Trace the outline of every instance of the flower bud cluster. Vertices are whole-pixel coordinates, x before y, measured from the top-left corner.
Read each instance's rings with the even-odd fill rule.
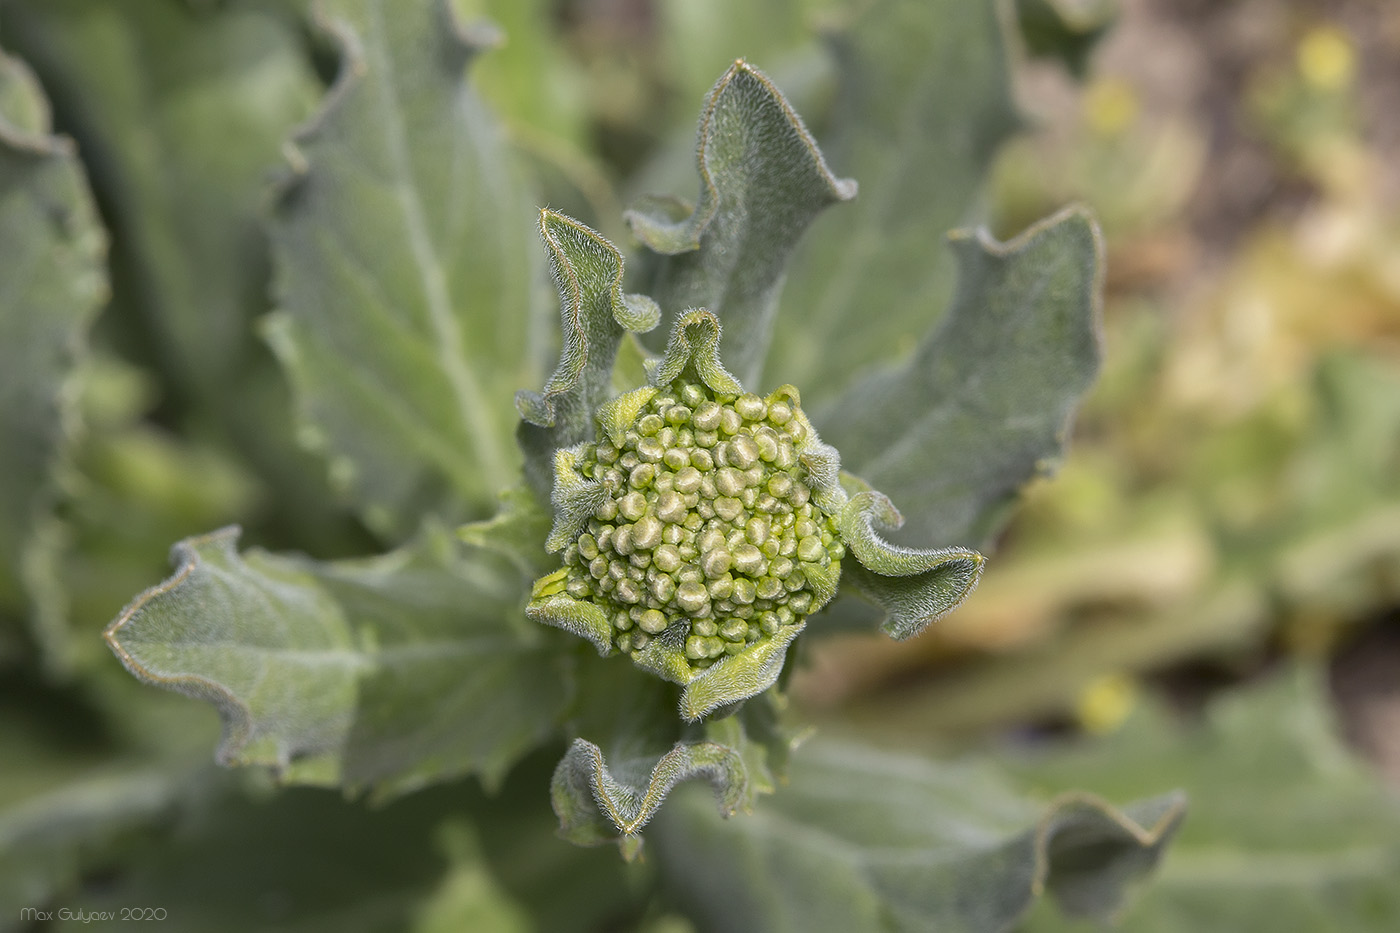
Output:
[[[606,436],[583,446],[574,465],[582,477],[600,484],[605,494],[577,538],[563,549],[568,596],[600,606],[611,622],[615,647],[637,653],[662,632],[675,639],[693,669],[703,668],[801,621],[819,606],[808,576],[827,575],[846,553],[829,516],[816,506],[799,453],[811,435],[811,427],[797,407],[795,394],[776,393],[767,400],[754,395],[719,396],[703,384],[678,380],[654,395],[615,443]]]

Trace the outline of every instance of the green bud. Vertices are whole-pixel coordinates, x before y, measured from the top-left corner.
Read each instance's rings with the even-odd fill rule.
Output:
[[[556,514],[579,515],[555,526],[551,545],[565,560],[563,593],[582,604],[575,618],[596,618],[601,647],[628,651],[637,662],[684,684],[716,664],[738,663],[751,648],[760,659],[782,650],[834,590],[835,570],[816,578],[803,567],[830,567],[843,554],[832,517],[815,504],[842,495],[829,470],[817,475],[801,464],[828,462],[788,386],[766,398],[738,391],[730,376],[702,376],[693,363],[676,369],[665,361],[656,370],[669,382],[624,395],[600,410],[597,440],[560,452],[556,473]],[[569,496],[588,497],[584,509],[572,513]],[[818,594],[808,579],[824,580],[827,588]],[[826,483],[815,498],[810,483]]]

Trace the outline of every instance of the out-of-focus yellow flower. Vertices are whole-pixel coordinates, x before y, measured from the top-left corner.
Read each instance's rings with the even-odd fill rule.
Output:
[[[1105,734],[1116,730],[1128,717],[1136,705],[1138,697],[1138,687],[1132,679],[1122,674],[1100,676],[1089,682],[1080,693],[1076,705],[1076,716],[1081,726],[1088,732],[1094,734]]]
[[[1321,90],[1328,91],[1342,90],[1351,84],[1356,70],[1356,54],[1354,46],[1349,37],[1338,28],[1331,26],[1318,26],[1308,31],[1299,43],[1297,50],[1297,63],[1300,74],[1307,83]]]
[[[1089,125],[1094,132],[1102,136],[1117,135],[1129,127],[1137,117],[1139,110],[1139,99],[1136,91],[1128,82],[1117,78],[1101,78],[1091,83],[1086,92],[1084,100],[1085,115]]]

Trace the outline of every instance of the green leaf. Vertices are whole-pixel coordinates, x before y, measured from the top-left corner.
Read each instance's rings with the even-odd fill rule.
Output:
[[[595,411],[611,397],[611,377],[620,342],[627,331],[645,331],[655,327],[661,315],[650,297],[622,294],[623,259],[615,247],[594,230],[566,216],[546,209],[540,212],[540,232],[548,253],[550,270],[560,296],[564,344],[558,368],[545,385],[543,394],[524,390],[516,393],[516,404],[524,421],[517,435],[526,454],[526,472],[538,491],[547,495],[553,484],[555,451],[593,438]]]
[[[855,182],[835,177],[800,118],[764,74],[740,59],[716,83],[701,115],[696,144],[700,189],[698,203],[687,217],[674,202],[657,202],[626,214],[629,224],[642,243],[658,254],[644,289],[656,299],[666,316],[667,332],[686,310],[704,307],[718,316],[724,329],[722,355],[743,384],[757,385],[769,342],[786,260],[797,240],[823,207],[855,196]]]
[[[268,180],[288,131],[313,110],[319,86],[306,53],[297,4],[255,1],[213,4],[148,0],[114,5],[90,0],[12,0],[0,4],[0,31],[22,47],[53,94],[60,122],[74,134],[114,235],[111,262],[113,300],[104,314],[103,338],[121,354],[155,370],[163,422],[198,434],[203,444],[225,446],[267,483],[257,509],[238,513],[244,521],[286,543],[321,553],[351,551],[346,539],[364,534],[347,520],[326,487],[324,462],[297,446],[288,391],[270,351],[256,339],[251,322],[267,310],[269,263],[263,220]],[[155,568],[171,540],[213,525],[189,521],[159,542]],[[110,617],[113,604],[107,600],[92,622]]]
[[[653,826],[654,844],[669,890],[701,931],[782,933],[786,931],[1007,931],[1047,887],[1066,908],[1103,918],[1118,907],[1124,884],[1150,870],[1181,820],[1185,803],[1178,793],[1141,801],[1121,810],[1086,794],[1066,794],[1042,808],[1016,795],[994,770],[968,764],[941,763],[841,744],[815,743],[794,755],[790,784],[750,815],[721,824],[695,795],[679,793]]]
[[[872,521],[894,530],[904,521],[889,499],[878,491],[856,491],[837,516],[837,527],[854,560],[843,566],[848,579],[886,614],[881,629],[897,640],[909,639],[957,607],[978,583],[985,558],[967,548],[914,549],[889,544],[875,532]]]
[[[180,566],[174,577],[137,598],[106,631],[109,645],[137,678],[214,704],[224,721],[225,735],[217,756],[221,764],[270,764],[286,782],[374,789],[379,796],[392,795],[456,775],[473,772],[494,783],[517,758],[552,730],[568,698],[560,660],[520,613],[524,582],[519,569],[494,549],[475,548],[459,554],[446,535],[429,533],[414,545],[378,558],[329,562],[236,549],[236,528],[176,544],[172,556]]]
[[[884,1],[862,5],[864,11],[847,29],[832,38],[840,75],[836,104],[822,144],[832,165],[860,181],[860,197],[818,223],[790,266],[767,369],[769,381],[797,384],[814,410],[841,390],[860,370],[907,352],[921,339],[951,293],[951,266],[946,257],[929,250],[951,228],[968,221],[996,147],[1018,125],[1009,96],[1007,68],[996,4],[948,0]]]
[[[556,771],[551,793],[564,837],[575,843],[587,845],[611,841],[618,836],[636,837],[642,826],[649,822],[669,792],[680,782],[704,777],[713,787],[716,803],[724,816],[732,815],[745,795],[746,776],[741,756],[733,749],[714,742],[681,742],[660,756],[616,757],[606,762],[601,748],[581,737],[575,740]]]
[[[107,296],[105,265],[106,240],[71,140],[50,135],[47,106],[31,74],[21,63],[0,53],[0,478],[0,615],[34,615],[38,639],[50,652],[50,661],[62,667],[61,605],[41,594],[51,549],[43,540],[56,496],[53,473],[73,430],[70,377],[85,345],[86,331]]]
[[[55,910],[68,905],[76,918],[58,929],[91,929],[96,912],[119,914],[122,908],[162,908],[166,924],[172,929],[233,933],[257,930],[272,933],[327,933],[350,930],[408,930],[426,910],[429,896],[453,880],[448,874],[451,841],[443,839],[438,827],[469,788],[455,786],[413,796],[375,809],[324,791],[298,787],[275,794],[237,793],[226,779],[192,787],[170,830],[155,840],[158,844],[131,848],[101,875],[54,905]],[[88,922],[76,919],[79,908],[87,913]]]
[[[1117,733],[1093,745],[1013,762],[1027,784],[1049,791],[1085,781],[1113,795],[1133,795],[1166,782],[1182,785],[1190,795],[1192,812],[1163,863],[1157,879],[1123,919],[1123,929],[1156,933],[1199,930],[1205,917],[1212,928],[1297,933],[1319,930],[1390,931],[1400,922],[1400,803],[1373,771],[1342,744],[1332,719],[1323,672],[1304,668],[1225,695],[1206,709],[1205,719],[1194,727],[1176,721],[1165,708],[1141,707]],[[1067,927],[1052,916],[1036,916],[1029,930],[1055,930]]]
[[[498,553],[514,563],[523,576],[532,577],[553,568],[558,561],[545,551],[544,545],[552,520],[548,510],[528,488],[520,486],[502,492],[497,514],[490,519],[468,524],[458,529],[458,537],[467,544]]]
[[[715,805],[723,816],[751,808],[757,794],[770,792],[784,773],[789,752],[797,737],[780,721],[780,702],[768,693],[740,705],[733,715],[681,728],[675,717],[676,688],[621,661],[589,657],[579,665],[580,695],[589,699],[570,729],[576,737],[554,773],[550,795],[560,822],[560,835],[579,845],[597,845],[616,840],[626,858],[634,858],[641,846],[640,830],[653,818],[667,796],[679,783],[702,779],[710,785]]]
[[[147,840],[170,820],[177,807],[182,784],[164,772],[145,770],[95,775],[79,779],[0,811],[0,909],[3,913],[5,930],[24,907],[44,908],[60,896],[69,894],[85,874],[114,867],[137,841]]]
[[[335,0],[321,6],[323,27],[337,40],[343,56],[341,73],[316,119],[296,136],[290,150],[294,176],[279,194],[272,219],[276,298],[281,310],[269,318],[266,333],[295,387],[308,439],[326,447],[333,479],[347,489],[373,528],[397,537],[410,532],[423,511],[439,507],[464,518],[487,511],[497,491],[515,483],[518,466],[511,399],[518,386],[537,384],[538,303],[534,288],[537,250],[531,241],[525,199],[492,119],[465,84],[463,70],[489,39],[457,22],[445,1],[388,4],[385,0]]]
[[[1085,211],[1071,208],[1002,245],[985,234],[956,233],[951,242],[959,262],[958,293],[946,318],[904,367],[865,378],[814,419],[826,440],[840,450],[845,468],[889,496],[908,518],[896,541],[984,547],[998,531],[1018,490],[1030,479],[1050,473],[1060,458],[1073,409],[1098,372],[1100,352],[1098,310],[1102,244],[1095,224]]]
[[[51,90],[66,125],[71,125],[117,231],[113,259],[118,305],[135,355],[157,358],[174,376],[178,390],[214,402],[258,350],[249,324],[266,309],[266,245],[260,229],[259,204],[286,133],[311,112],[317,85],[290,17],[254,3],[223,4],[216,10],[194,10],[195,4],[144,1],[114,5],[88,0],[11,0],[0,11],[0,25],[32,61]]]

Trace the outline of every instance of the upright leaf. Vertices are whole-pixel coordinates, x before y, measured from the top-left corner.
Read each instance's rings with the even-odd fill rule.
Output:
[[[1007,931],[1047,887],[1074,912],[1104,918],[1120,906],[1124,885],[1151,870],[1180,822],[1185,804],[1179,793],[1145,800],[1120,810],[1088,795],[1064,795],[1042,808],[1012,792],[1000,775],[988,768],[935,762],[850,746],[816,743],[794,755],[790,784],[749,815],[720,824],[701,799],[680,793],[654,824],[653,836],[668,888],[703,933],[863,931]]]
[[[719,80],[710,93],[697,130],[696,157],[700,180],[699,200],[689,215],[675,202],[655,202],[626,214],[633,231],[647,247],[659,254],[644,290],[658,301],[667,319],[661,335],[687,310],[704,307],[717,315],[723,327],[722,357],[742,383],[756,387],[769,343],[787,258],[802,233],[825,206],[855,197],[856,183],[835,177],[801,120],[766,75],[740,59]]]
[[[550,270],[560,296],[563,338],[560,363],[540,394],[523,389],[516,394],[516,405],[525,421],[518,433],[527,458],[526,471],[538,491],[547,496],[553,485],[554,451],[590,439],[595,431],[593,415],[611,396],[612,372],[622,338],[629,331],[644,331],[655,327],[660,315],[656,306],[647,296],[622,294],[623,260],[616,248],[594,230],[557,212],[542,210],[539,229],[548,255]]]
[[[480,514],[516,476],[511,399],[518,386],[537,384],[530,367],[538,353],[534,256],[525,201],[492,119],[465,84],[464,69],[490,38],[461,25],[445,0],[390,3],[385,0],[332,0],[320,6],[322,25],[338,43],[343,57],[340,75],[317,118],[297,135],[291,148],[293,175],[277,199],[272,220],[276,297],[281,309],[268,322],[267,335],[292,380],[310,439],[325,446],[332,472],[375,528],[398,537],[412,530],[420,513],[436,506],[455,514]]]
[[[883,362],[915,345],[945,303],[951,289],[951,269],[945,256],[930,255],[929,248],[951,228],[967,221],[995,148],[1015,126],[996,4],[961,0],[877,0],[832,41],[840,74],[837,101],[823,144],[832,164],[861,183],[860,197],[817,224],[812,237],[794,257],[769,359],[769,382],[796,384],[814,407],[839,391],[860,368]]]
[[[1094,379],[1099,365],[1098,296],[1101,250],[1096,224],[1084,211],[1070,209],[1003,245],[982,234],[957,233],[951,241],[959,264],[958,292],[947,316],[904,367],[864,378],[813,419],[827,440],[841,450],[844,467],[889,496],[908,518],[899,535],[902,541],[983,547],[998,529],[1017,490],[1032,477],[1050,472],[1060,458],[1070,417],[1080,397]]]
[[[130,671],[143,680],[214,704],[226,728],[217,757],[222,764],[270,764],[287,782],[367,788],[387,796],[468,772],[496,782],[516,759],[552,730],[568,697],[558,657],[521,615],[522,571],[496,549],[476,547],[459,554],[444,535],[429,534],[415,545],[378,558],[329,562],[236,549],[236,528],[176,544],[177,574],[139,597],[107,630],[107,641]]]
[[[35,535],[52,508],[55,492],[52,473],[72,427],[66,404],[67,387],[88,327],[108,293],[104,266],[106,241],[71,140],[50,135],[48,108],[32,76],[21,63],[0,53],[0,615],[24,616],[30,612],[31,586],[42,556]],[[58,647],[53,628],[40,626],[40,639]],[[42,613],[59,611],[50,605]]]

